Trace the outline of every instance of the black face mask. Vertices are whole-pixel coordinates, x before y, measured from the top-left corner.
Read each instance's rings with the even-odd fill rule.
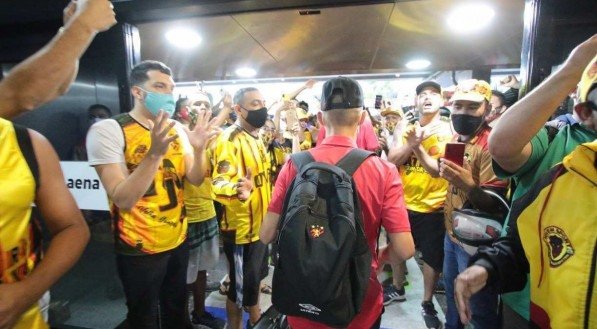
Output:
[[[480,127],[484,120],[484,116],[478,116],[480,117],[464,114],[452,114],[451,117],[452,123],[455,130],[459,135],[470,136],[477,131],[478,128]]]
[[[248,110],[242,106],[240,107],[247,111],[247,116],[243,119],[248,123],[255,128],[261,128],[265,123],[267,119],[267,115],[268,115],[266,107],[263,107],[257,110]]]

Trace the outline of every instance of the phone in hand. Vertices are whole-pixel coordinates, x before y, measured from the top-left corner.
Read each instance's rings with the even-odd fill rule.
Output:
[[[382,99],[382,95],[376,95],[375,100],[375,109],[381,109]]]
[[[445,149],[444,158],[459,165],[459,166],[463,167],[465,147],[465,143],[447,143],[445,147]]]

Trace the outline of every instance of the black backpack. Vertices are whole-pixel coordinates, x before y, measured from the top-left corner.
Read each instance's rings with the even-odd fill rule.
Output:
[[[278,255],[273,276],[272,303],[283,314],[302,317],[332,326],[339,327],[347,326],[360,311],[367,290],[371,269],[372,256],[366,240],[358,195],[352,176],[361,163],[374,153],[358,149],[353,149],[335,165],[316,162],[307,150],[290,156],[297,170],[297,174],[287,192],[278,228]]]

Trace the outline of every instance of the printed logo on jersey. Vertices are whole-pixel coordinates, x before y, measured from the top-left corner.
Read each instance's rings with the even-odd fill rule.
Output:
[[[548,254],[550,262],[550,267],[558,267],[564,263],[567,259],[574,255],[574,249],[569,239],[565,233],[561,228],[554,226],[549,226],[544,229],[543,239],[546,244],[548,248]]]

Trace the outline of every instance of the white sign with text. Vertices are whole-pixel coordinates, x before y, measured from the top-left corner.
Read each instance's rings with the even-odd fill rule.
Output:
[[[67,186],[75,199],[79,208],[83,210],[109,210],[107,195],[94,168],[89,166],[88,162],[74,161],[61,161],[61,165]]]

